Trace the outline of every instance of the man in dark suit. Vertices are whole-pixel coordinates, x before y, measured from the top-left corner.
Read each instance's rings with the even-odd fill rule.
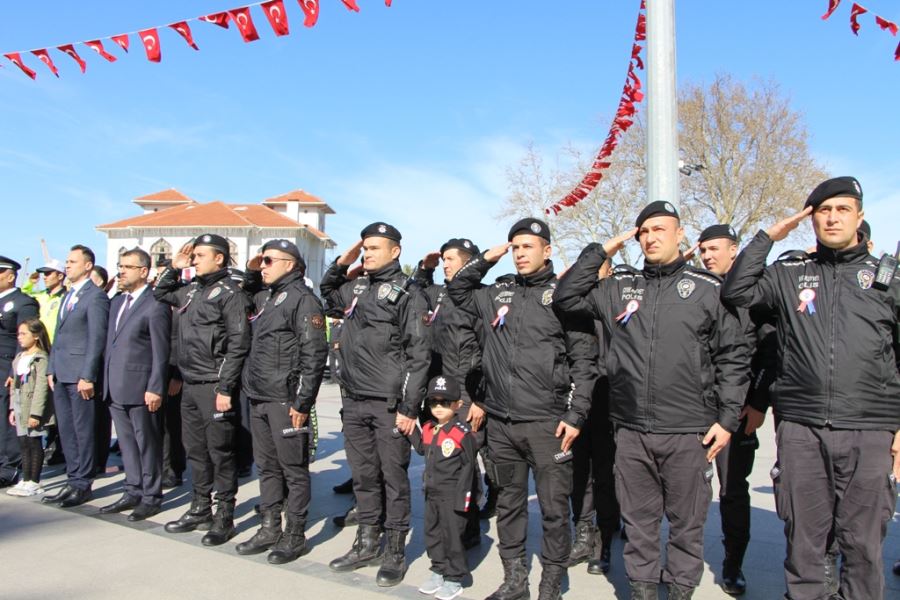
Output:
[[[20,265],[16,261],[0,255],[0,376],[5,381],[9,373],[12,362],[19,348],[17,340],[18,325],[28,319],[38,317],[38,303],[15,286]],[[18,469],[21,461],[20,448],[15,427],[10,425],[7,416],[10,409],[8,388],[4,386],[0,388],[0,442],[0,489],[15,484],[18,477]]]
[[[56,495],[43,497],[42,502],[67,507],[79,506],[92,498],[91,488],[94,477],[94,408],[95,385],[101,373],[103,352],[106,338],[109,301],[105,293],[90,280],[95,258],[93,251],[85,245],[72,246],[66,261],[66,273],[71,285],[60,308],[54,342],[49,361],[48,380],[53,394],[59,432],[66,459],[67,483]]]
[[[112,300],[110,307],[111,320],[107,335],[104,372],[105,390],[104,399],[109,401],[125,471],[125,492],[119,500],[100,509],[101,513],[108,514],[133,509],[128,521],[140,521],[158,513],[162,502],[162,447],[159,410],[162,404],[168,366],[171,309],[155,299],[147,283],[150,266],[150,256],[138,247],[119,255],[118,284],[121,293]]]

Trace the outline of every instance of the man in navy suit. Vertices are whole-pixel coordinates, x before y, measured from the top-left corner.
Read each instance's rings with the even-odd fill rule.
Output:
[[[42,502],[67,507],[79,506],[92,498],[91,488],[94,477],[94,408],[95,385],[101,373],[103,352],[106,338],[109,301],[105,293],[89,279],[96,256],[91,249],[80,244],[72,247],[66,261],[66,273],[71,285],[60,308],[54,342],[48,363],[48,380],[53,393],[59,433],[66,459],[67,483],[56,495],[43,497]]]
[[[162,405],[168,366],[171,318],[171,309],[155,299],[147,283],[151,262],[150,256],[138,247],[120,254],[118,266],[118,283],[121,293],[112,299],[104,362],[105,400],[109,401],[125,471],[125,492],[119,500],[100,509],[101,513],[108,514],[133,509],[128,521],[140,521],[158,513],[162,502],[162,445],[159,409]]]

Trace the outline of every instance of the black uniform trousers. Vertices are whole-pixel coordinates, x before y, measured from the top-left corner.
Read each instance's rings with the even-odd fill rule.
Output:
[[[399,432],[394,433],[396,412],[388,409],[388,401],[378,398],[359,398],[343,395],[343,427],[345,450],[351,470],[360,525],[380,526],[384,514],[384,528],[406,532],[409,528],[410,512],[410,485],[408,474],[411,452],[409,440]]]
[[[759,441],[756,432],[750,435],[745,434],[746,418],[739,423],[738,431],[734,432],[728,445],[716,456],[715,460],[720,484],[719,497],[723,542],[728,557],[738,566],[742,564],[744,555],[750,540],[751,516],[751,503],[748,478],[752,471],[756,452],[759,447]]]
[[[699,584],[703,569],[703,530],[712,494],[713,467],[706,462],[706,450],[702,444],[702,433],[666,434],[643,433],[620,426],[616,433],[615,473],[617,494],[628,537],[623,554],[628,578],[633,581],[656,583],[660,582],[660,534],[663,515],[669,522],[669,534],[666,546],[667,563],[662,571],[662,581],[694,589]]]
[[[94,480],[95,468],[94,460],[95,444],[95,427],[96,399],[84,400],[77,389],[77,383],[65,383],[56,381],[53,395],[53,399],[60,439],[66,459],[67,484],[81,490],[90,489]]]
[[[308,432],[297,432],[289,437],[284,437],[282,431],[293,429],[289,412],[290,403],[271,402],[249,399],[250,429],[253,436],[253,451],[259,478],[261,512],[286,512],[289,520],[305,526],[311,497],[311,482],[309,468],[309,448],[310,436]]]
[[[108,408],[115,426],[125,472],[125,493],[147,505],[158,506],[162,504],[162,464],[160,422],[159,411],[151,413],[146,405],[121,405],[113,401]]]
[[[238,487],[235,451],[236,430],[238,425],[238,398],[236,393],[232,395],[232,411],[235,415],[222,421],[214,421],[216,390],[216,383],[206,383],[192,384],[185,382],[182,391],[182,436],[191,470],[192,486],[195,494],[202,497],[209,497],[215,490],[217,501],[234,502]]]
[[[424,523],[425,530],[424,535],[428,557],[431,561],[431,570],[443,576],[444,580],[460,582],[469,573],[465,550],[462,539],[463,533],[467,526],[468,517],[466,513],[461,513],[454,510],[455,499],[454,495],[456,482],[447,482],[448,493],[444,494],[437,492],[426,491]]]
[[[618,528],[620,517],[620,510],[616,495],[613,469],[615,450],[614,430],[611,422],[601,415],[591,415],[573,447],[573,490],[571,502],[574,523],[595,523],[605,539],[609,539]]]
[[[163,446],[163,478],[181,478],[186,468],[186,459],[184,446],[182,440],[181,406],[182,392],[175,394],[167,396],[160,411]]]
[[[7,387],[3,386],[0,389],[0,408],[2,415],[0,426],[0,478],[12,481],[17,475],[21,462],[21,452],[20,445],[17,435],[16,427],[9,424],[8,416],[11,409],[9,393]],[[0,371],[4,380],[9,372],[11,367],[12,358],[1,357],[0,362]]]
[[[895,433],[887,431],[837,430],[809,426],[782,420],[776,430],[778,462],[772,471],[778,515],[785,523],[787,554],[784,564],[787,595],[791,600],[810,600],[828,597],[825,585],[825,557],[829,532],[833,528],[843,557],[840,578],[840,593],[843,598],[852,599],[881,600],[884,596],[882,553],[887,524],[893,515],[896,499],[896,486],[890,479],[892,460],[890,450]]]
[[[530,422],[517,422],[491,417],[487,438],[492,460],[498,473],[509,472],[511,481],[498,480],[497,519],[500,557],[504,559],[525,558],[528,515],[528,468],[533,472],[541,514],[543,535],[541,549],[541,563],[567,568],[571,546],[571,533],[569,521],[569,500],[572,489],[572,462],[556,463],[553,457],[560,452],[560,438],[554,437],[559,419]]]

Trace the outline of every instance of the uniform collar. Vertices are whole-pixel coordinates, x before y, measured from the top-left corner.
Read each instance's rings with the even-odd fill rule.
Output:
[[[18,288],[14,287],[0,293],[0,299],[2,299],[9,295],[13,294]]]
[[[291,283],[300,279],[302,280],[303,276],[300,271],[294,271],[285,274],[285,275],[271,285],[270,288],[273,292],[281,289]]]
[[[543,285],[548,282],[556,279],[552,261],[548,260],[540,270],[532,274],[525,276],[517,274],[515,276],[516,283],[521,286],[530,287]]]
[[[378,271],[368,272],[367,275],[372,283],[390,280],[397,276],[397,274],[402,273],[402,270],[399,261],[394,260]]]
[[[196,276],[196,280],[204,287],[208,286],[224,278],[228,277],[228,270],[223,268],[223,269],[209,274]]]
[[[649,263],[645,261],[642,271],[645,278],[660,278],[669,276],[681,270],[686,265],[686,261],[680,253],[677,259],[670,263],[661,265],[662,264]]]
[[[817,249],[816,254],[818,259],[823,262],[834,263],[849,263],[861,261],[869,256],[867,245],[868,240],[864,234],[858,232],[858,244],[849,248],[842,250],[835,250],[823,245],[817,241]]]

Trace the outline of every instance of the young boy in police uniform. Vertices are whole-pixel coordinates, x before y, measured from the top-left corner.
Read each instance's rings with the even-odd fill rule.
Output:
[[[477,450],[473,434],[456,414],[462,405],[460,387],[453,378],[438,375],[429,382],[426,399],[432,418],[424,423],[421,431],[415,428],[408,438],[418,453],[425,456],[424,487],[426,501],[425,516],[425,542],[433,575],[418,588],[421,593],[434,595],[437,600],[452,600],[462,593],[461,581],[469,573],[462,538],[466,525],[468,512],[475,510],[476,505],[472,496],[472,482],[477,463]]]

